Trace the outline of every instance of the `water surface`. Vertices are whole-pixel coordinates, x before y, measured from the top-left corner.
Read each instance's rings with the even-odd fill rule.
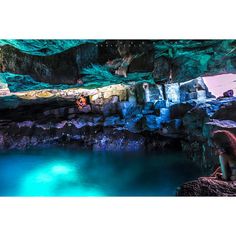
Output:
[[[101,153],[87,152],[66,148],[46,148],[44,149],[21,151],[15,151],[0,153],[0,196],[171,196],[175,195],[176,188],[184,182],[194,179],[204,174],[200,168],[194,163],[186,158],[184,154],[175,152],[146,154],[142,153],[131,154],[123,153]]]

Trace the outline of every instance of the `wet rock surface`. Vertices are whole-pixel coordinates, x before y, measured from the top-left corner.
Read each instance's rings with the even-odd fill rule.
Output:
[[[234,114],[226,115],[233,111],[236,101],[234,97],[224,99],[202,98],[180,100],[180,93],[188,94],[198,90],[197,85],[187,90],[185,84],[169,84],[163,87],[159,85],[144,83],[132,83],[128,85],[114,85],[93,89],[40,90],[16,93],[0,97],[1,105],[0,125],[1,129],[1,148],[26,148],[31,146],[75,142],[82,146],[96,149],[119,150],[143,150],[161,148],[172,142],[172,146],[180,146],[180,141],[183,150],[187,152],[190,158],[206,168],[213,168],[217,161],[209,139],[212,130],[220,128],[219,122],[224,129],[226,124],[231,130],[235,119]],[[82,95],[86,97],[87,104],[79,109],[76,104],[76,100]],[[199,79],[187,82],[191,84],[199,84]],[[200,91],[207,91],[203,84]]]
[[[8,148],[12,149],[16,148],[20,149],[40,145],[45,145],[75,142],[79,145],[97,150],[125,150],[129,151],[144,150],[151,150],[160,149],[168,145],[174,147],[180,147],[180,143],[170,135],[163,139],[159,133],[161,128],[164,123],[169,122],[169,108],[160,108],[158,113],[153,103],[157,100],[152,99],[152,102],[146,102],[145,91],[143,91],[144,95],[142,102],[138,103],[136,95],[130,92],[136,85],[129,85],[114,85],[97,89],[78,89],[58,91],[59,90],[32,91],[23,93],[15,93],[15,95],[1,97],[1,113],[0,117],[1,137],[0,147],[3,149]],[[76,100],[82,95],[86,97],[88,103],[82,108],[77,107]],[[137,84],[136,90],[141,85]]]
[[[230,196],[236,196],[236,181],[224,181],[211,177],[201,177],[196,180],[188,182],[184,184],[179,188],[178,189],[176,195],[179,196]]]

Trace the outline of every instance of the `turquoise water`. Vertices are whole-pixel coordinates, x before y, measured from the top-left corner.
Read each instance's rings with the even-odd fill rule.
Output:
[[[5,152],[0,154],[0,196],[171,196],[175,195],[176,188],[184,182],[194,179],[203,174],[200,168],[194,163],[189,160],[181,153],[159,153],[145,154],[105,153],[83,152],[78,150],[65,148],[47,148],[37,150],[17,151]]]

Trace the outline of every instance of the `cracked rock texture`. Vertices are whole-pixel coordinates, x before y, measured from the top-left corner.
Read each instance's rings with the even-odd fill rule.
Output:
[[[179,188],[177,190],[177,196],[228,196],[228,197],[232,196],[236,196],[236,181],[222,181],[212,177],[201,177],[196,180],[188,182],[184,184]]]

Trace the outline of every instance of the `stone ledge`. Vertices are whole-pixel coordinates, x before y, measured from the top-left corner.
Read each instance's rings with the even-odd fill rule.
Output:
[[[196,180],[188,182],[179,187],[176,194],[178,196],[236,196],[236,181],[225,181],[219,180],[214,177],[201,177]]]

